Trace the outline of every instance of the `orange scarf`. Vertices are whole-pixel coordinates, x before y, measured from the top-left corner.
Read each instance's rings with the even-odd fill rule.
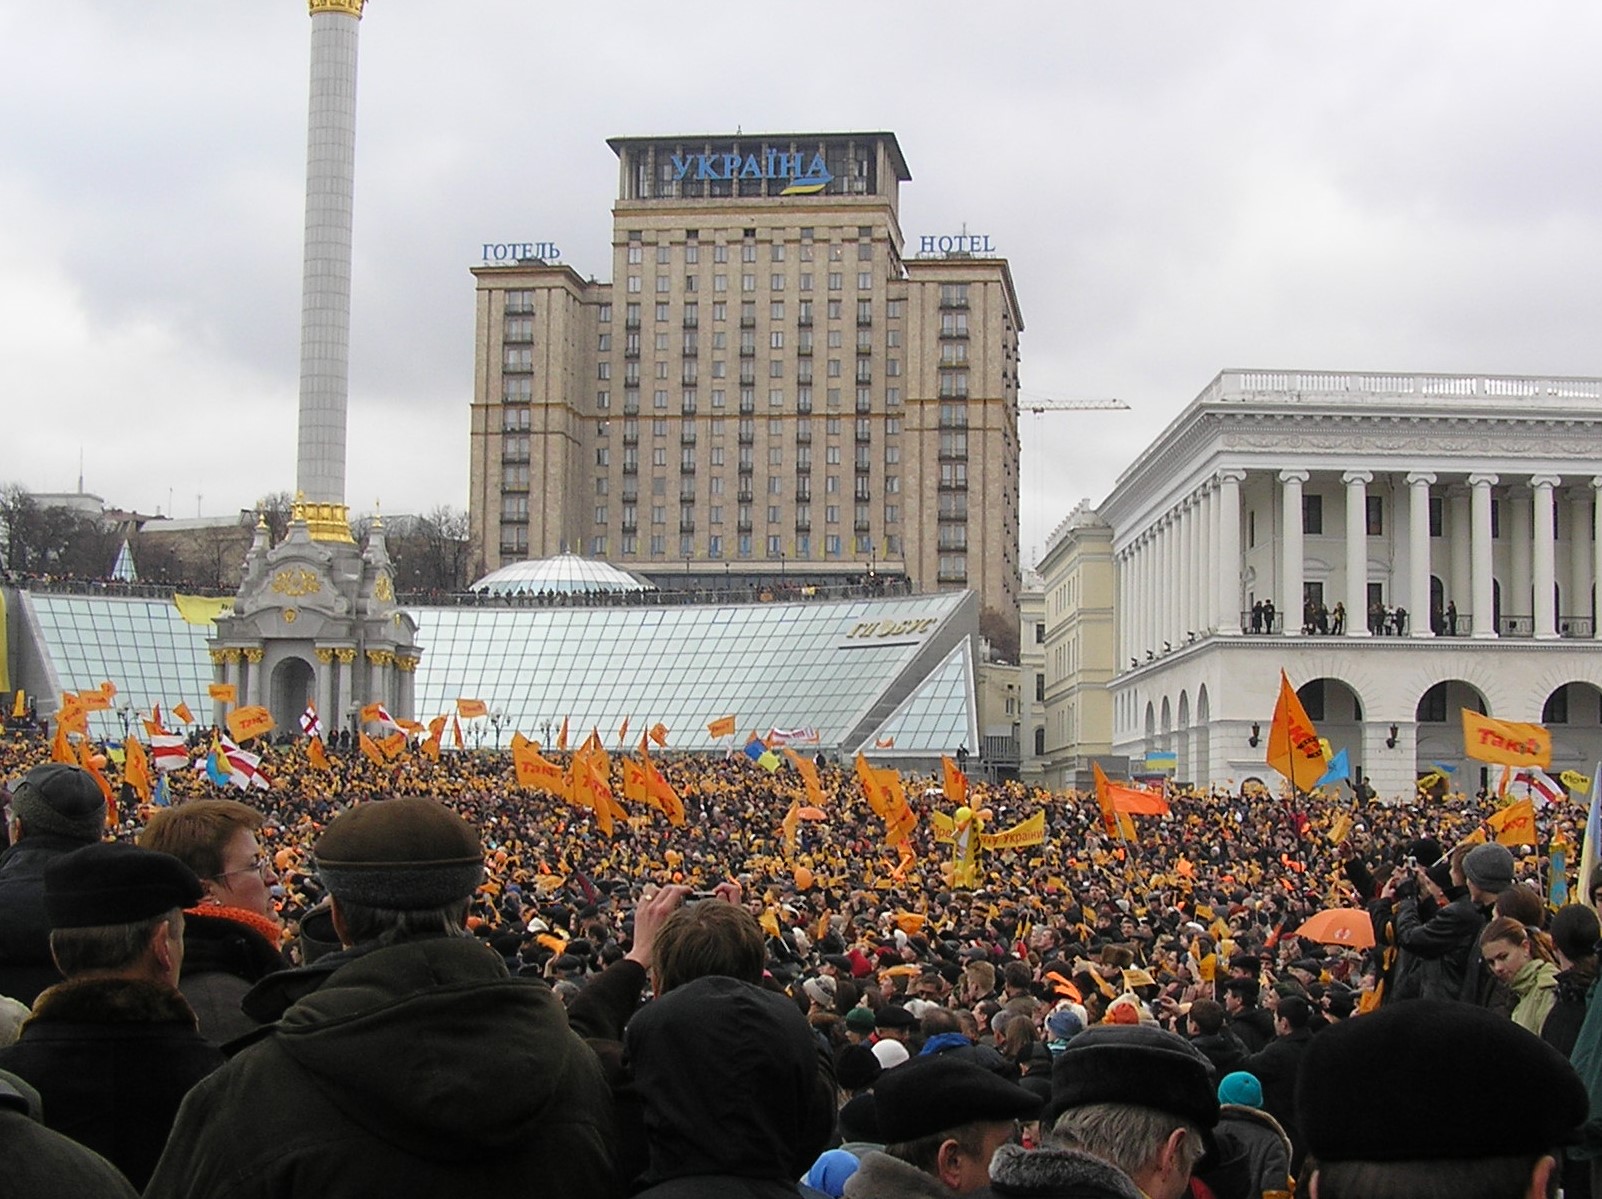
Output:
[[[275,949],[280,948],[284,930],[279,923],[253,911],[225,905],[201,905],[185,910],[187,915],[224,918],[245,926],[262,935]]]

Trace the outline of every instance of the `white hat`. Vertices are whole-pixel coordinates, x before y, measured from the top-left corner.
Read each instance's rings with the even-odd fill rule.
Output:
[[[891,1039],[883,1039],[873,1043],[872,1051],[883,1069],[888,1070],[909,1061],[910,1053],[901,1042]]]
[[[836,985],[833,977],[819,976],[806,980],[803,984],[803,991],[813,1002],[823,1007],[832,1007],[834,1003],[836,994]]]

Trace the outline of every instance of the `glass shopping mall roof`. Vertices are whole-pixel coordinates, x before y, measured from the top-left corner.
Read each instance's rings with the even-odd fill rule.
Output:
[[[947,753],[976,741],[971,639],[977,632],[977,598],[971,591],[895,598],[657,607],[487,609],[467,606],[414,608],[423,660],[416,672],[416,717],[453,711],[456,698],[480,699],[503,716],[501,740],[516,730],[548,744],[565,717],[575,740],[595,726],[609,743],[626,717],[635,735],[659,721],[667,726],[670,749],[709,750],[717,747],[705,728],[711,720],[733,715],[739,742],[752,731],[814,727],[827,751],[847,753],[894,735],[896,752]],[[117,701],[143,711],[184,701],[198,714],[210,715],[207,687],[213,677],[206,644],[210,627],[185,624],[170,600],[15,592],[28,646],[15,647],[34,690],[48,696],[47,712],[60,691],[92,689],[109,679],[119,687]],[[121,735],[121,723],[114,711],[91,715],[96,735]]]
[[[514,562],[489,573],[472,584],[471,591],[500,595],[537,595],[541,593],[564,593],[641,591],[651,589],[651,585],[637,577],[602,560],[585,558],[571,553],[564,553],[549,558]]]

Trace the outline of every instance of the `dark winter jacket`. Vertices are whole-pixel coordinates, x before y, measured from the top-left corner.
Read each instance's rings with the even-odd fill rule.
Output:
[[[1191,1039],[1191,1044],[1206,1056],[1215,1068],[1215,1080],[1220,1080],[1228,1074],[1239,1070],[1248,1053],[1246,1047],[1230,1026],[1226,1025],[1218,1033],[1210,1035],[1203,1034]]]
[[[1256,1197],[1266,1192],[1291,1190],[1288,1184],[1292,1171],[1293,1149],[1288,1133],[1272,1115],[1257,1108],[1228,1104],[1221,1106],[1220,1122],[1212,1132],[1218,1161],[1216,1168],[1221,1171],[1238,1162],[1238,1171],[1232,1171],[1231,1176],[1239,1175],[1246,1187],[1244,1193]],[[1211,1173],[1203,1161],[1202,1180],[1211,1183]],[[1215,1186],[1215,1192],[1222,1194],[1223,1190]]]
[[[244,1014],[240,1004],[253,985],[271,973],[288,969],[289,963],[273,945],[257,931],[228,918],[189,911],[185,916],[184,958],[178,987],[198,1017],[201,1035],[220,1045],[253,1031],[261,1023]]]
[[[1012,1082],[1016,1082],[1021,1074],[1017,1066],[992,1046],[977,1044],[961,1033],[944,1033],[929,1038],[921,1048],[919,1056],[949,1056],[955,1059],[968,1061]]]
[[[1566,1057],[1572,1052],[1585,1016],[1588,1000],[1597,979],[1596,969],[1585,970],[1572,967],[1557,974],[1557,999],[1541,1030],[1541,1037]]]
[[[1080,1150],[1052,1148],[1028,1150],[1015,1145],[1002,1145],[990,1163],[990,1186],[973,1193],[973,1199],[1142,1199],[1142,1193],[1128,1176],[1111,1164]]]
[[[127,979],[86,978],[66,981],[40,995],[17,1043],[0,1051],[0,1069],[16,1074],[39,1091],[46,1125],[99,1153],[124,1173],[137,1189],[148,1182],[186,1092],[225,1062],[221,1051],[198,1036],[192,1011],[176,991],[152,982]]]
[[[45,914],[43,876],[45,867],[55,859],[84,846],[84,842],[51,834],[29,834],[0,854],[0,994],[31,1005],[40,992],[62,980],[49,950],[49,922]]]
[[[1275,1037],[1273,1014],[1264,1008],[1255,1007],[1230,1017],[1226,1026],[1236,1037],[1250,1054],[1258,1052],[1269,1044]]]
[[[1253,1074],[1262,1085],[1264,1110],[1276,1120],[1289,1136],[1294,1148],[1294,1164],[1299,1166],[1301,1154],[1305,1151],[1296,1114],[1295,1098],[1296,1082],[1306,1050],[1312,1040],[1312,1033],[1306,1029],[1300,1029],[1285,1036],[1279,1037],[1261,1052],[1248,1057],[1240,1068]]]
[[[642,1195],[657,1199],[699,1196],[796,1196],[798,1180],[827,1146],[835,1128],[835,1086],[807,1021],[787,998],[734,978],[710,976],[688,982],[642,1008],[625,1032],[625,1060],[641,1100],[650,1162]]]
[[[24,1093],[25,1085],[0,1077],[0,1173],[5,1193],[29,1199],[136,1199],[137,1193],[123,1175],[101,1156],[36,1121],[31,1112],[30,1097]]]
[[[308,968],[269,977],[251,1000],[311,989],[186,1099],[146,1196],[231,1196],[235,1199],[288,1195],[418,1197],[518,1193],[536,1180],[543,1192],[584,1199],[610,1199],[620,1192],[613,1175],[608,1097],[596,1058],[570,1029],[560,1002],[543,983],[510,977],[500,956],[476,939],[440,936],[333,954]]]
[[[1454,888],[1448,893],[1449,902],[1426,921],[1421,919],[1416,898],[1404,898],[1398,905],[1395,922],[1399,950],[1418,960],[1416,966],[1407,965],[1400,969],[1401,980],[1393,999],[1400,1000],[1419,998],[1456,1001],[1464,998],[1465,979],[1469,976],[1470,958],[1478,959],[1478,938],[1486,922],[1482,912],[1469,897],[1466,889]]]

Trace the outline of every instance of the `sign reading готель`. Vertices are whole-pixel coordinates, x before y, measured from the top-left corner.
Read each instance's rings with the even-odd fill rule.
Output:
[[[551,242],[536,242],[532,243],[481,243],[483,261],[487,263],[515,263],[523,260],[538,259],[549,262],[559,260],[562,254],[556,244]]]

